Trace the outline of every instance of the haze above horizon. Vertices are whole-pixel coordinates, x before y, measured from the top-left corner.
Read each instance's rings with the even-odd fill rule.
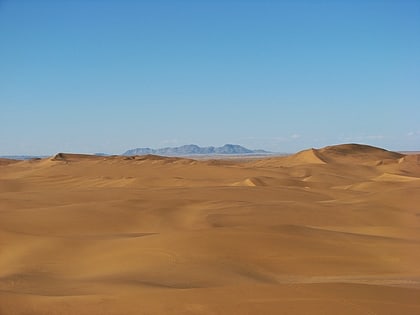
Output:
[[[311,147],[320,147],[340,143],[364,143],[396,151],[420,150],[420,1],[240,1],[236,0],[216,1],[131,1],[127,0],[21,1],[2,0],[0,7],[0,155],[49,155],[59,152],[99,153],[119,153],[138,147],[172,147],[192,143],[202,146],[220,146],[226,143],[239,144],[251,149],[263,149],[275,152],[294,152]]]

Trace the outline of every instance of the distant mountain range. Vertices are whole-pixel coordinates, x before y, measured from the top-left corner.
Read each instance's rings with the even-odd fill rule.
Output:
[[[192,144],[176,147],[169,147],[157,149],[145,148],[141,148],[131,149],[122,154],[126,156],[137,155],[142,155],[151,154],[167,156],[178,156],[201,155],[231,155],[254,154],[269,154],[272,153],[264,150],[251,150],[239,145],[230,144],[226,144],[221,147],[215,147],[211,146],[207,147],[201,147],[197,145]]]

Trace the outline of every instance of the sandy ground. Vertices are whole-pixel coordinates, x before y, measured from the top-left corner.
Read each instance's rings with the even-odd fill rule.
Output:
[[[420,155],[404,155],[361,145],[340,145],[317,150],[310,149],[291,156],[246,161],[224,160],[196,160],[148,156],[126,157],[100,157],[71,154],[59,154],[52,158],[27,161],[0,160],[0,315],[128,314],[336,314],[397,315],[420,314]]]

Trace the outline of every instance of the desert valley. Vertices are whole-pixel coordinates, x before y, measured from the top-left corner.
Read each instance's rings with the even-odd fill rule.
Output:
[[[61,153],[49,158],[21,161],[0,159],[0,315],[131,314],[322,314],[399,315],[420,314],[420,155],[406,155],[364,145],[348,144],[306,150],[290,156],[255,159],[194,159],[155,156],[99,156]]]

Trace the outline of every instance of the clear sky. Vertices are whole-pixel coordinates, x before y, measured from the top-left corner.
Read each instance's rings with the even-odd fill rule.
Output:
[[[0,0],[0,154],[51,154],[64,151],[91,153],[96,152],[121,153],[129,148],[174,146],[193,143],[204,146],[233,143],[256,149],[291,152],[307,148],[350,142],[365,143],[395,150],[420,150],[420,1],[398,0],[329,1],[203,0],[164,1],[94,0]]]

